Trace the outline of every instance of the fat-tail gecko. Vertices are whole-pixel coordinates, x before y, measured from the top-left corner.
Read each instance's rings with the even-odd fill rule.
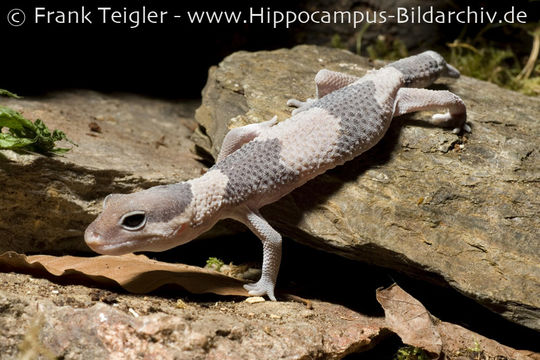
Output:
[[[225,137],[216,164],[200,177],[184,182],[153,187],[143,191],[125,195],[111,194],[105,198],[102,213],[86,229],[85,240],[90,248],[101,254],[120,254],[138,251],[163,251],[188,242],[209,229],[220,219],[231,218],[243,223],[262,240],[263,248],[262,274],[259,281],[245,286],[250,295],[266,295],[275,301],[274,290],[281,259],[282,237],[259,213],[260,208],[279,199],[313,178],[352,159],[374,146],[385,134],[393,117],[416,111],[446,108],[449,112],[434,115],[428,122],[450,128],[456,133],[471,130],[466,123],[466,108],[464,102],[452,92],[423,89],[441,76],[459,78],[460,72],[449,64],[436,52],[427,51],[418,55],[405,58],[369,72],[361,78],[323,69],[315,76],[316,98],[304,102],[292,99],[287,104],[296,107],[289,119],[278,123],[276,117],[268,121],[232,129]]]

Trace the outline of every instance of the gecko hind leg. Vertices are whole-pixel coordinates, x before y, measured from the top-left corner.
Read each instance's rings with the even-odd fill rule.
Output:
[[[348,85],[358,80],[359,77],[354,76],[338,72],[322,69],[315,75],[316,93],[316,98],[309,98],[305,101],[301,101],[296,99],[290,99],[287,101],[287,105],[297,107],[292,112],[293,115],[310,108],[313,102],[332,92]]]
[[[449,109],[445,114],[434,114],[429,122],[438,126],[452,128],[454,133],[458,134],[462,131],[470,132],[471,128],[466,122],[467,118],[465,105],[461,98],[451,92],[444,90],[432,90],[420,88],[400,88],[397,93],[394,110],[394,116],[397,116],[416,111],[431,110],[445,108]]]

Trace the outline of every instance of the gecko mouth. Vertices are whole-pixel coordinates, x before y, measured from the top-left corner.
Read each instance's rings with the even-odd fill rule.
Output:
[[[84,236],[86,244],[94,251],[100,254],[113,255],[120,255],[132,252],[136,250],[134,245],[135,241],[126,241],[115,243],[107,243],[104,239],[102,235],[92,230],[87,229]]]
[[[90,248],[94,251],[100,254],[107,255],[121,255],[129,253],[136,251],[132,241],[126,241],[126,242],[114,244],[98,244],[97,246],[94,244],[89,244],[87,243]]]

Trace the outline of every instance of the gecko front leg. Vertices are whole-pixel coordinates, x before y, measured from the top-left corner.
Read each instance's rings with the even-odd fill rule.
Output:
[[[280,234],[268,224],[268,223],[260,214],[257,210],[248,210],[245,215],[237,219],[245,224],[252,232],[258,236],[262,243],[263,247],[263,256],[262,273],[261,277],[256,283],[244,285],[244,289],[248,290],[249,294],[258,296],[267,295],[271,300],[276,301],[274,290],[279,270],[281,260],[282,244],[282,238]]]
[[[220,162],[229,155],[240,148],[244,144],[249,142],[261,134],[261,132],[277,124],[277,116],[275,116],[271,119],[260,123],[255,123],[232,129],[226,134],[221,147],[220,152],[217,157],[216,162]]]

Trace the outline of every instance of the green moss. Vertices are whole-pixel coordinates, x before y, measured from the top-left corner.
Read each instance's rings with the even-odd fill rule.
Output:
[[[4,89],[0,89],[0,96],[10,97],[13,98],[20,99],[21,97],[16,94]]]
[[[422,349],[418,347],[410,346],[405,346],[401,348],[400,348],[395,355],[394,354],[393,360],[429,360],[431,359],[426,352]]]
[[[374,59],[397,60],[408,56],[408,52],[405,45],[400,39],[387,37],[383,35],[379,35],[373,45],[370,45],[366,48],[369,58]]]
[[[216,270],[216,271],[220,271],[221,267],[225,264],[224,263],[222,260],[215,257],[210,257],[206,262],[206,268],[210,268]]]
[[[512,86],[513,79],[519,74],[520,68],[514,53],[509,49],[501,49],[488,46],[477,48],[469,44],[456,41],[450,45],[451,49],[449,58],[449,62],[455,66],[465,75],[492,82],[500,86]]]
[[[474,353],[478,353],[482,352],[482,349],[480,344],[476,339],[474,342],[474,346],[468,349],[470,352]]]
[[[521,80],[521,86],[519,90],[520,91],[525,94],[531,96],[538,96],[540,93],[540,76],[535,76],[537,77],[528,78],[530,79]],[[540,69],[539,69],[535,71],[539,73],[540,73]]]
[[[491,82],[505,88],[517,91],[532,96],[540,95],[540,27],[540,23],[530,23],[505,27],[490,25],[473,34],[465,28],[459,38],[448,45],[448,51],[441,51],[442,55],[464,75]],[[397,60],[408,56],[408,51],[404,43],[399,39],[381,34],[376,39],[374,43],[363,49],[363,36],[369,25],[368,23],[356,33],[356,53],[360,54],[362,50],[372,59]],[[331,40],[332,47],[341,48],[347,47],[337,33]],[[524,44],[532,39],[529,55],[522,51],[518,53],[514,49],[522,49]]]
[[[456,40],[452,43],[448,44],[450,51],[447,57],[450,63],[458,68],[462,74],[491,82],[505,88],[521,92],[528,95],[540,95],[540,65],[538,61],[540,46],[540,23],[530,25],[521,29],[523,33],[529,34],[532,38],[531,50],[526,62],[513,49],[511,44],[502,49],[493,41],[489,41],[484,38],[489,28],[482,31],[472,40]]]
[[[333,48],[344,49],[346,48],[345,44],[343,44],[341,37],[339,34],[334,34],[331,39],[331,45]]]

